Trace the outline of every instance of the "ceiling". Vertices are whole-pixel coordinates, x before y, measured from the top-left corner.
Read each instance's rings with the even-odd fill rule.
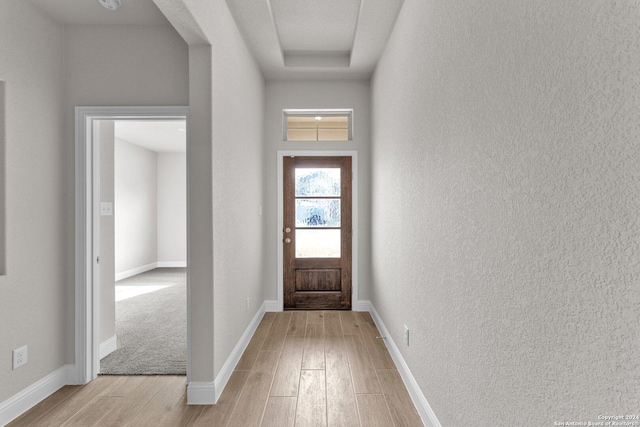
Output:
[[[239,29],[267,79],[298,79],[369,78],[388,40],[404,0],[226,0]],[[103,8],[97,0],[31,0],[59,22],[65,24],[112,25],[169,25],[168,21],[156,6],[153,0],[122,0],[122,5],[117,11],[109,11]]]
[[[122,5],[117,11],[110,11],[102,7],[97,0],[30,0],[43,9],[57,21],[63,24],[115,25],[169,25],[168,21],[156,6],[152,0],[122,0]]]
[[[386,45],[404,0],[226,0],[239,28],[267,79],[321,78],[369,78]]]
[[[159,152],[186,152],[186,123],[184,120],[158,121],[147,120],[147,121],[120,120],[115,122],[115,138],[132,143],[152,151]]]

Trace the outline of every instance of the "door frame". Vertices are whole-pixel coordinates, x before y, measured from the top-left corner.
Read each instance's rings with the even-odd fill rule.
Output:
[[[99,372],[100,323],[99,290],[99,265],[94,254],[99,254],[100,242],[100,218],[97,204],[94,200],[94,194],[99,194],[100,189],[99,182],[99,147],[95,146],[93,135],[93,122],[100,120],[187,120],[187,159],[189,150],[188,133],[189,108],[178,106],[154,107],[149,106],[111,107],[99,106],[95,107],[77,106],[75,110],[75,360],[76,384],[85,384],[96,378]],[[189,278],[190,254],[187,248],[187,383],[190,378],[191,365],[190,314],[190,293]],[[189,182],[187,173],[187,211],[189,211]],[[187,212],[187,240],[190,232]]]
[[[358,227],[359,223],[358,188],[358,152],[355,150],[277,150],[277,230],[276,234],[277,250],[277,311],[283,311],[284,307],[284,254],[282,240],[284,238],[283,229],[284,216],[283,207],[284,200],[283,159],[286,156],[315,157],[351,157],[352,161],[352,274],[351,286],[352,296],[351,306],[352,311],[356,311],[358,298],[358,240],[359,236]]]

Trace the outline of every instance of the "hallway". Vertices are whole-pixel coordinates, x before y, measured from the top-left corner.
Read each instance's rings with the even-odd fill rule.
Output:
[[[33,408],[66,417],[57,427],[82,411],[90,418],[126,415],[128,423],[148,404],[157,416],[167,416],[162,400],[172,400],[179,419],[258,422],[280,405],[284,416],[305,418],[306,402],[315,401],[329,426],[336,412],[333,390],[342,390],[348,409],[336,413],[367,425],[368,406],[381,410],[380,424],[401,413],[385,388],[385,374],[394,374],[367,320],[339,312],[341,337],[322,336],[322,358],[303,359],[317,350],[306,337],[319,331],[313,316],[298,325],[297,313],[269,314],[240,366],[233,372],[264,312],[280,312],[284,305],[284,245],[299,243],[291,226],[284,224],[284,158],[353,155],[351,301],[353,310],[371,312],[423,423],[427,426],[545,426],[570,422],[593,423],[606,414],[636,414],[640,404],[640,317],[640,73],[640,2],[627,0],[501,2],[457,0],[112,0],[123,7],[109,11],[96,0],[0,0],[0,173],[0,295],[0,425],[7,424]],[[110,223],[124,212],[102,183],[87,176],[101,148],[89,143],[99,121],[117,111],[124,116],[187,119],[182,130],[187,137],[187,337],[187,394],[190,407],[178,403],[184,394],[184,380],[171,391],[152,378],[96,379],[99,348],[112,349],[117,335],[94,317],[110,312],[95,305],[98,293],[110,289],[95,282],[98,273],[107,273],[106,248],[97,249],[94,223]],[[287,125],[291,112],[315,117],[352,110],[348,141],[318,141],[320,132],[298,141]],[[333,359],[349,377],[345,387],[332,385]],[[299,369],[279,373],[277,359],[300,358]],[[122,405],[96,395],[108,392],[105,381],[112,381]],[[142,260],[124,270],[155,267],[155,259]],[[330,334],[333,314],[322,317],[322,334]],[[290,387],[276,388],[286,372]],[[158,173],[146,168],[149,180],[158,182]],[[58,411],[75,401],[70,415]],[[135,388],[138,397],[121,398]]]
[[[423,426],[399,374],[381,339],[370,315],[366,312],[289,311],[265,314],[216,406],[186,406],[184,376],[102,376],[83,387],[66,386],[9,425],[13,427],[40,426],[120,426],[124,425],[183,426],[302,426],[306,425],[379,426]]]

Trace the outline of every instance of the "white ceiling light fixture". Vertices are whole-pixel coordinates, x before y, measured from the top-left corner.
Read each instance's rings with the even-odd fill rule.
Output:
[[[117,9],[121,6],[121,0],[99,0],[100,4],[105,8],[109,10],[113,11]]]

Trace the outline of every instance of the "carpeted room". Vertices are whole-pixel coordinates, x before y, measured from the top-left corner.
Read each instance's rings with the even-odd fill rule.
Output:
[[[186,140],[184,121],[119,121],[101,121],[97,134],[101,149],[101,202],[111,208],[107,215],[101,215],[101,352],[100,373],[114,375],[147,375],[186,374]]]

